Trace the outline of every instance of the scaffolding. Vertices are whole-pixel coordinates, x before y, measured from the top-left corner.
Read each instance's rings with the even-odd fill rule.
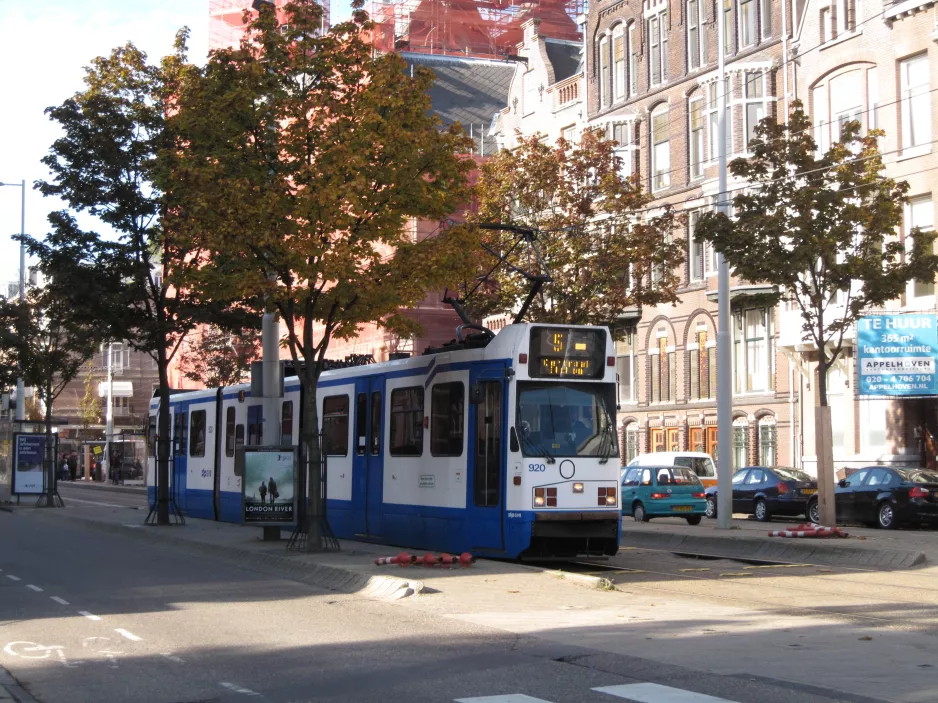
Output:
[[[251,10],[252,0],[209,0],[209,24],[208,49],[213,50],[234,47],[238,45],[244,33],[243,15],[245,10]],[[328,28],[330,11],[329,0],[319,0],[324,9],[323,20],[323,29]],[[279,14],[288,0],[273,0]]]
[[[516,46],[523,41],[522,24],[531,19],[540,19],[539,33],[553,39],[579,41],[581,36],[577,18],[586,11],[586,0],[370,0],[369,13],[375,24],[375,45],[382,51],[407,51],[431,54],[470,56],[481,58],[503,57],[516,54]]]

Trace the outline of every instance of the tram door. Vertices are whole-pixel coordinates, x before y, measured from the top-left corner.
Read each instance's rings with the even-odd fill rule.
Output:
[[[505,472],[504,468],[505,412],[504,381],[492,379],[494,369],[478,371],[474,369],[470,376],[470,383],[479,389],[470,393],[473,403],[469,429],[471,438],[469,487],[470,491],[469,516],[472,549],[504,550],[503,517]],[[499,376],[504,370],[498,367]]]
[[[382,536],[383,496],[383,455],[384,399],[385,383],[383,377],[366,377],[356,380],[355,401],[355,423],[352,492],[353,529],[356,536],[377,537]]]
[[[180,510],[185,511],[187,507],[187,470],[188,434],[188,413],[177,409],[173,416],[173,436],[172,449],[173,453],[171,469],[172,477],[170,489],[177,505]]]

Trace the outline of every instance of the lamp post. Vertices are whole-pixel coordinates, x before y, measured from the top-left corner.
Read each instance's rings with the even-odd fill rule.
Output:
[[[25,244],[22,238],[25,237],[25,203],[26,183],[23,179],[20,184],[0,182],[0,187],[5,186],[21,187],[21,230],[20,253],[19,284],[19,299],[21,302],[25,300]],[[15,418],[17,421],[22,422],[25,418],[25,404],[23,379],[20,375],[17,379],[16,405]]]

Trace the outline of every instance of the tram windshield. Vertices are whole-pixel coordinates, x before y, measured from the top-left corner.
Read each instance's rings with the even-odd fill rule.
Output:
[[[558,457],[599,457],[604,461],[618,454],[618,444],[615,433],[615,386],[611,383],[519,382],[517,425],[522,451],[525,456],[553,458]]]

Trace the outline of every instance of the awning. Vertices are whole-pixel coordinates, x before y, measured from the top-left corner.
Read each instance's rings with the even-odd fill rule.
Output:
[[[757,285],[744,285],[731,287],[730,292],[730,304],[743,302],[743,299],[777,295],[778,291],[778,286],[771,284],[759,284]],[[718,302],[719,294],[718,290],[713,290],[706,293],[707,300],[713,302]]]

